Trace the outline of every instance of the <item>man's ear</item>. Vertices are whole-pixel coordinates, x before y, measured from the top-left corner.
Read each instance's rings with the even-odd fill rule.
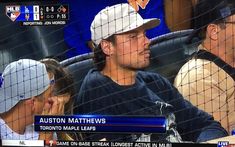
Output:
[[[112,43],[106,40],[102,40],[100,44],[101,46],[101,48],[105,54],[109,56],[113,54],[113,47]]]
[[[220,28],[218,25],[214,24],[209,24],[207,27],[207,33],[208,37],[212,40],[218,40],[218,32],[220,31],[219,27]]]

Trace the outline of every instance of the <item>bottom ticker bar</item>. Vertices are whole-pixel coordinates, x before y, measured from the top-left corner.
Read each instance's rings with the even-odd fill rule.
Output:
[[[64,141],[46,140],[47,141],[39,140],[2,140],[2,146],[33,146],[44,147],[42,146],[51,147],[57,147],[70,146],[89,147],[216,147],[219,145],[215,144],[201,143],[202,144],[196,143],[169,143],[149,142],[117,142],[97,141]],[[232,145],[229,145],[225,147],[229,147]]]
[[[51,147],[54,146],[60,147],[65,146],[71,146],[88,147],[217,147],[217,144],[208,144],[190,143],[167,143],[149,142],[116,142],[98,141],[54,141],[50,140],[52,141],[45,141],[45,146]]]

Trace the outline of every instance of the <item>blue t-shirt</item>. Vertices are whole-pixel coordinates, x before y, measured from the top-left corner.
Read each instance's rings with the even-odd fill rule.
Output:
[[[87,42],[91,40],[90,26],[96,14],[101,10],[108,6],[111,6],[120,3],[127,3],[127,0],[68,0],[70,1],[65,0],[61,0],[61,2],[65,4],[69,4],[70,13],[68,25],[65,26],[64,31],[64,38],[69,47],[69,49],[66,56],[71,57],[80,54],[86,53],[91,51],[91,49],[87,47]],[[156,36],[170,32],[165,22],[164,5],[164,1],[162,0],[150,0],[145,9],[143,9],[139,8],[139,11],[138,11],[143,18],[157,18],[161,19],[161,24],[157,27],[148,31],[147,32],[147,36],[150,38],[156,37]]]
[[[200,110],[184,99],[174,86],[171,85],[169,81],[159,75],[158,74],[140,71],[137,74],[136,80],[135,84],[128,86],[121,86],[114,82],[107,76],[103,76],[100,72],[95,69],[91,69],[88,73],[83,82],[79,93],[77,101],[75,104],[76,108],[74,112],[76,114],[98,114],[105,115],[146,116],[157,116],[161,115],[166,116],[174,114],[177,126],[177,130],[181,136],[183,140],[192,141],[204,141],[220,137],[227,135],[227,132],[223,129],[219,123],[213,120],[212,116],[205,112]],[[162,138],[158,136],[152,140],[155,141],[160,141],[157,139]],[[108,134],[105,138],[111,137]]]

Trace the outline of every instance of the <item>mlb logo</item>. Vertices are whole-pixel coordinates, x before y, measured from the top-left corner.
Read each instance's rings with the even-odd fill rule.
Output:
[[[44,146],[45,145],[47,147],[55,147],[56,145],[56,140],[45,140]]]
[[[227,141],[219,141],[217,145],[217,147],[225,147],[229,146],[229,142]]]
[[[20,13],[20,6],[6,6],[6,14],[13,22],[19,17]]]

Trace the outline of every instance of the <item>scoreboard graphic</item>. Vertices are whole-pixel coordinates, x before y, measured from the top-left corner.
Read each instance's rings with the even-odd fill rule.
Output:
[[[10,18],[13,22],[19,22],[23,25],[62,25],[66,24],[66,23],[69,18],[69,9],[68,5],[9,5],[5,7],[6,12],[6,16]]]

